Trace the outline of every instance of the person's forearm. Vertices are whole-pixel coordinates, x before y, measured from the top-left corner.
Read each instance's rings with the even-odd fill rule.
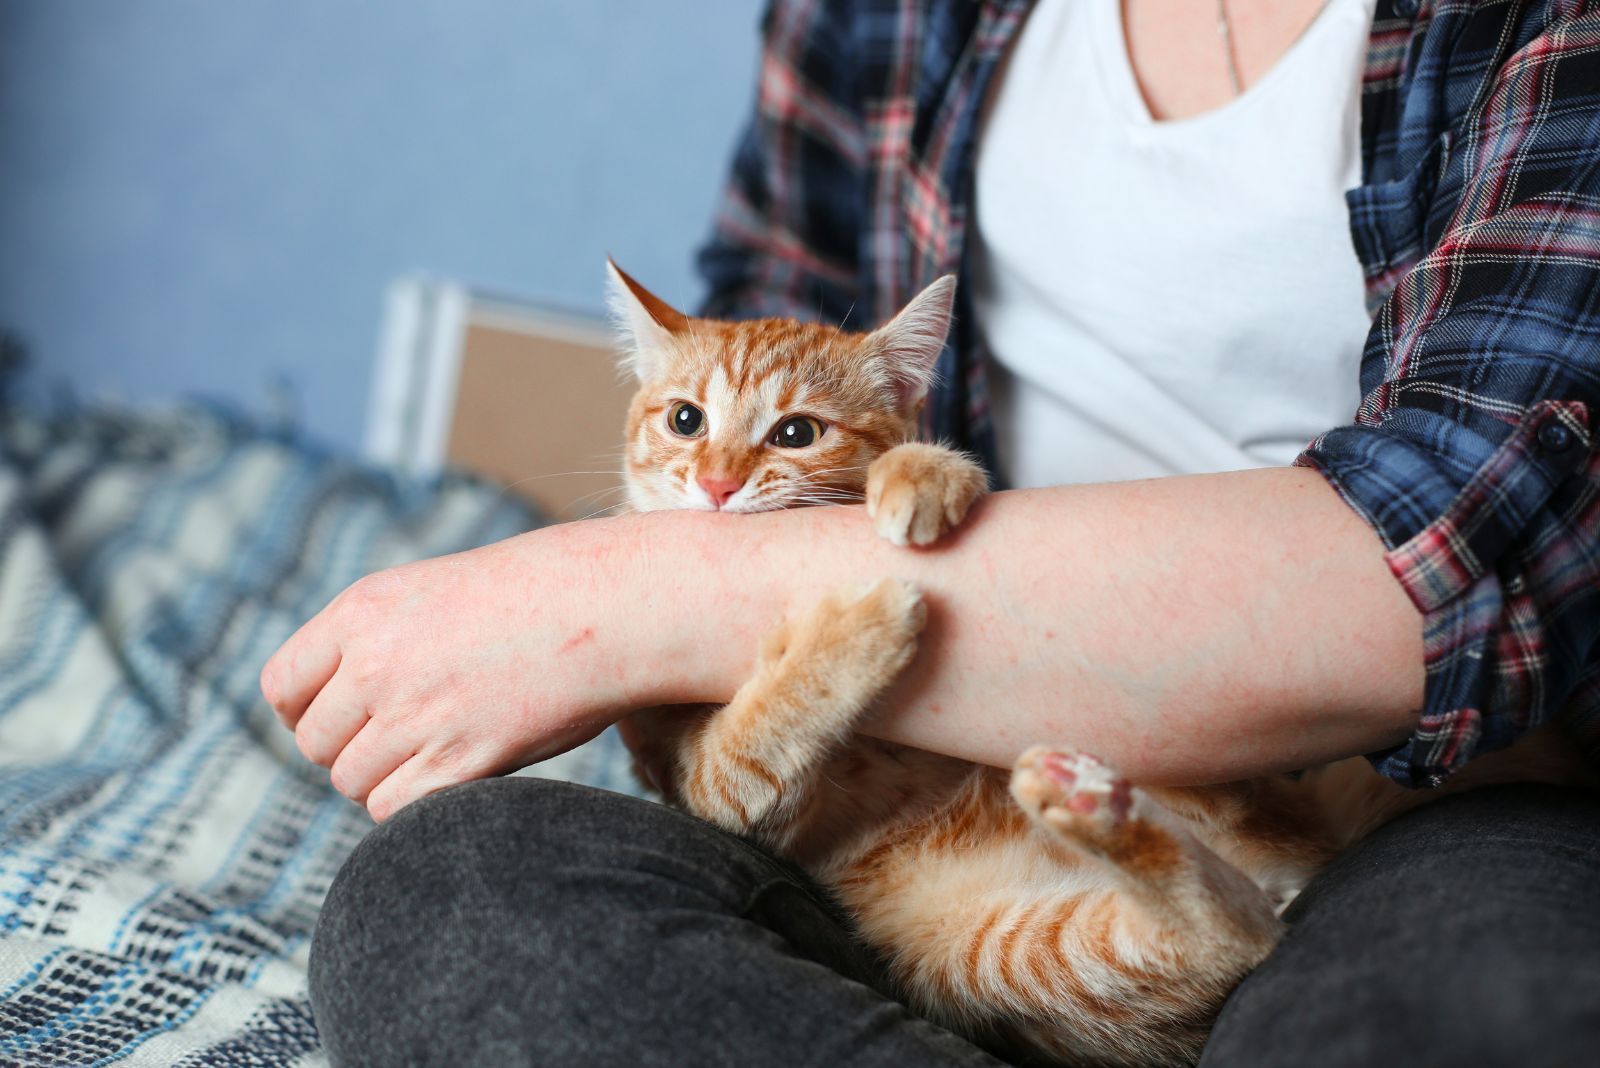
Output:
[[[1048,742],[1093,751],[1141,782],[1164,783],[1212,781],[1304,766],[1393,744],[1406,736],[1422,700],[1423,660],[1420,617],[1385,565],[1379,540],[1313,471],[1271,470],[998,494],[980,503],[958,533],[932,551],[900,550],[878,539],[860,508],[831,508],[736,516],[659,512],[629,519],[648,540],[640,608],[663,625],[656,695],[673,702],[726,701],[748,674],[761,633],[826,589],[897,575],[921,584],[931,609],[921,653],[864,729],[883,738],[1003,766],[1030,744]]]

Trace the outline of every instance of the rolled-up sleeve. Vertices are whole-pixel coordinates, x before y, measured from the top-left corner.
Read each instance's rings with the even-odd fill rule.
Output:
[[[1355,190],[1350,201],[1357,243],[1369,264],[1397,264],[1383,291],[1363,360],[1363,403],[1354,423],[1314,440],[1296,462],[1317,469],[1384,541],[1389,567],[1424,617],[1426,700],[1408,741],[1373,758],[1381,771],[1405,785],[1438,785],[1464,762],[1556,717],[1589,732],[1600,714],[1600,462],[1594,437],[1600,412],[1600,14],[1585,5],[1554,5],[1486,80],[1478,102],[1398,179]]]
[[[775,0],[764,15],[758,90],[754,112],[739,141],[710,242],[699,252],[698,267],[709,288],[700,314],[733,319],[773,316],[843,323],[861,304],[857,290],[860,234],[864,224],[863,173],[866,141],[858,112],[849,90],[858,80],[848,68],[851,56],[848,5]]]

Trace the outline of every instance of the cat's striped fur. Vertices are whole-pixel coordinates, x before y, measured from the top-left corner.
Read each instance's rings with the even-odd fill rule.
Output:
[[[623,730],[643,772],[669,800],[734,833],[750,836],[795,860],[836,893],[867,939],[889,959],[901,993],[918,1011],[1001,1052],[1051,1064],[1183,1064],[1193,1061],[1225,996],[1281,936],[1278,912],[1333,851],[1414,799],[1354,759],[1304,776],[1190,789],[1136,788],[1087,755],[1045,748],[1030,749],[1008,773],[855,735],[856,721],[914,654],[924,610],[917,590],[887,578],[868,589],[833,594],[767,636],[755,675],[721,708],[652,710],[630,717]],[[673,310],[613,267],[613,299],[640,388],[628,416],[626,462],[631,501],[638,509],[695,507],[747,511],[864,498],[879,532],[898,543],[929,544],[959,522],[986,483],[971,460],[938,446],[907,443],[947,327],[954,281],[941,278],[886,326],[865,335],[781,320],[729,323],[691,319]],[[816,418],[827,428],[812,446],[792,450],[773,444],[773,428],[794,415]],[[705,433],[685,437],[667,422],[684,402],[703,414]]]

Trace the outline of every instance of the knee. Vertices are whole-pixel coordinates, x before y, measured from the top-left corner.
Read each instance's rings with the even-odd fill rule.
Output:
[[[1209,1044],[1205,1064],[1352,1064],[1386,1060],[1394,1034],[1408,1035],[1411,1064],[1554,1065],[1600,1036],[1600,1012],[1565,992],[1600,984],[1600,925],[1590,921],[1589,890],[1600,878],[1600,800],[1585,792],[1547,787],[1490,787],[1418,809],[1353,847],[1312,883],[1287,916],[1293,921],[1288,937],[1230,998]]]
[[[605,888],[618,883],[615,844],[669,814],[659,805],[575,785],[523,777],[466,783],[415,802],[369,833],[350,855],[329,889],[312,944],[309,988],[319,1027],[335,1064],[512,1063],[501,1058],[456,1061],[454,1051],[421,1054],[438,1040],[422,1018],[441,1019],[493,1002],[495,977],[536,975],[548,969],[568,974],[582,965],[580,941],[570,937],[596,909],[606,909]],[[524,1019],[534,1008],[522,1004],[513,1016]]]
[[[653,887],[648,896],[735,894],[771,861],[755,850],[676,809],[590,787],[549,780],[514,777],[471,782],[414,801],[367,835],[352,853],[330,887],[319,928],[319,943],[352,920],[363,928],[375,921],[413,922],[447,906],[454,916],[526,915],[531,907],[546,915],[592,910],[631,888]]]
[[[558,861],[600,852],[606,845],[652,821],[661,806],[575,784],[531,778],[509,777],[468,782],[417,800],[371,831],[354,849],[330,887],[323,913],[325,924],[354,908],[366,916],[396,912],[408,914],[433,903],[494,896],[502,888],[525,900],[541,873],[555,870]]]
[[[429,795],[407,805],[370,832],[352,855],[352,860],[369,856],[378,859],[406,858],[411,863],[435,858],[447,862],[478,854],[485,848],[503,847],[509,834],[525,840],[560,832],[561,821],[543,817],[546,810],[563,806],[563,795],[572,792],[600,794],[571,784],[540,779],[508,777],[467,782]]]
[[[1336,859],[1311,885],[1285,916],[1291,924],[1309,933],[1329,923],[1368,931],[1376,939],[1419,937],[1419,933],[1444,922],[1460,929],[1478,927],[1492,934],[1503,929],[1506,913],[1517,910],[1517,902],[1549,899],[1540,888],[1574,879],[1586,881],[1600,872],[1600,797],[1589,791],[1538,785],[1509,785],[1482,788],[1425,805],[1381,828]]]

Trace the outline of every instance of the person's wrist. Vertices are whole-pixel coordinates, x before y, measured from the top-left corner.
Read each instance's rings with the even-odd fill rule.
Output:
[[[626,655],[637,695],[648,698],[644,705],[726,702],[754,659],[754,643],[744,632],[751,600],[759,596],[764,571],[752,550],[748,521],[754,517],[669,509],[619,518],[619,534],[636,547],[625,556],[631,618],[623,623],[632,642]]]
[[[736,515],[686,510],[652,511],[595,522],[594,535],[608,546],[609,576],[594,580],[605,587],[605,624],[617,641],[615,671],[624,679],[634,707],[668,704],[727,702],[753,669],[761,637],[818,592],[819,574],[829,572],[830,548],[842,527],[854,528],[871,548],[878,544],[859,508],[841,507]]]
[[[475,551],[490,562],[471,569],[491,585],[482,611],[502,617],[498,632],[512,639],[509,649],[525,670],[547,675],[558,692],[578,699],[572,712],[588,722],[598,717],[615,718],[647,694],[648,673],[641,668],[640,613],[633,602],[640,588],[638,554],[642,541],[617,520],[599,519],[543,527]]]
[[[719,596],[719,570],[708,563],[723,554],[716,517],[690,512],[660,511],[585,521],[547,529],[563,559],[583,623],[575,622],[563,643],[567,651],[589,662],[581,667],[608,690],[619,714],[642,707],[710,700],[717,690],[713,632],[724,628],[725,619],[711,607]]]

